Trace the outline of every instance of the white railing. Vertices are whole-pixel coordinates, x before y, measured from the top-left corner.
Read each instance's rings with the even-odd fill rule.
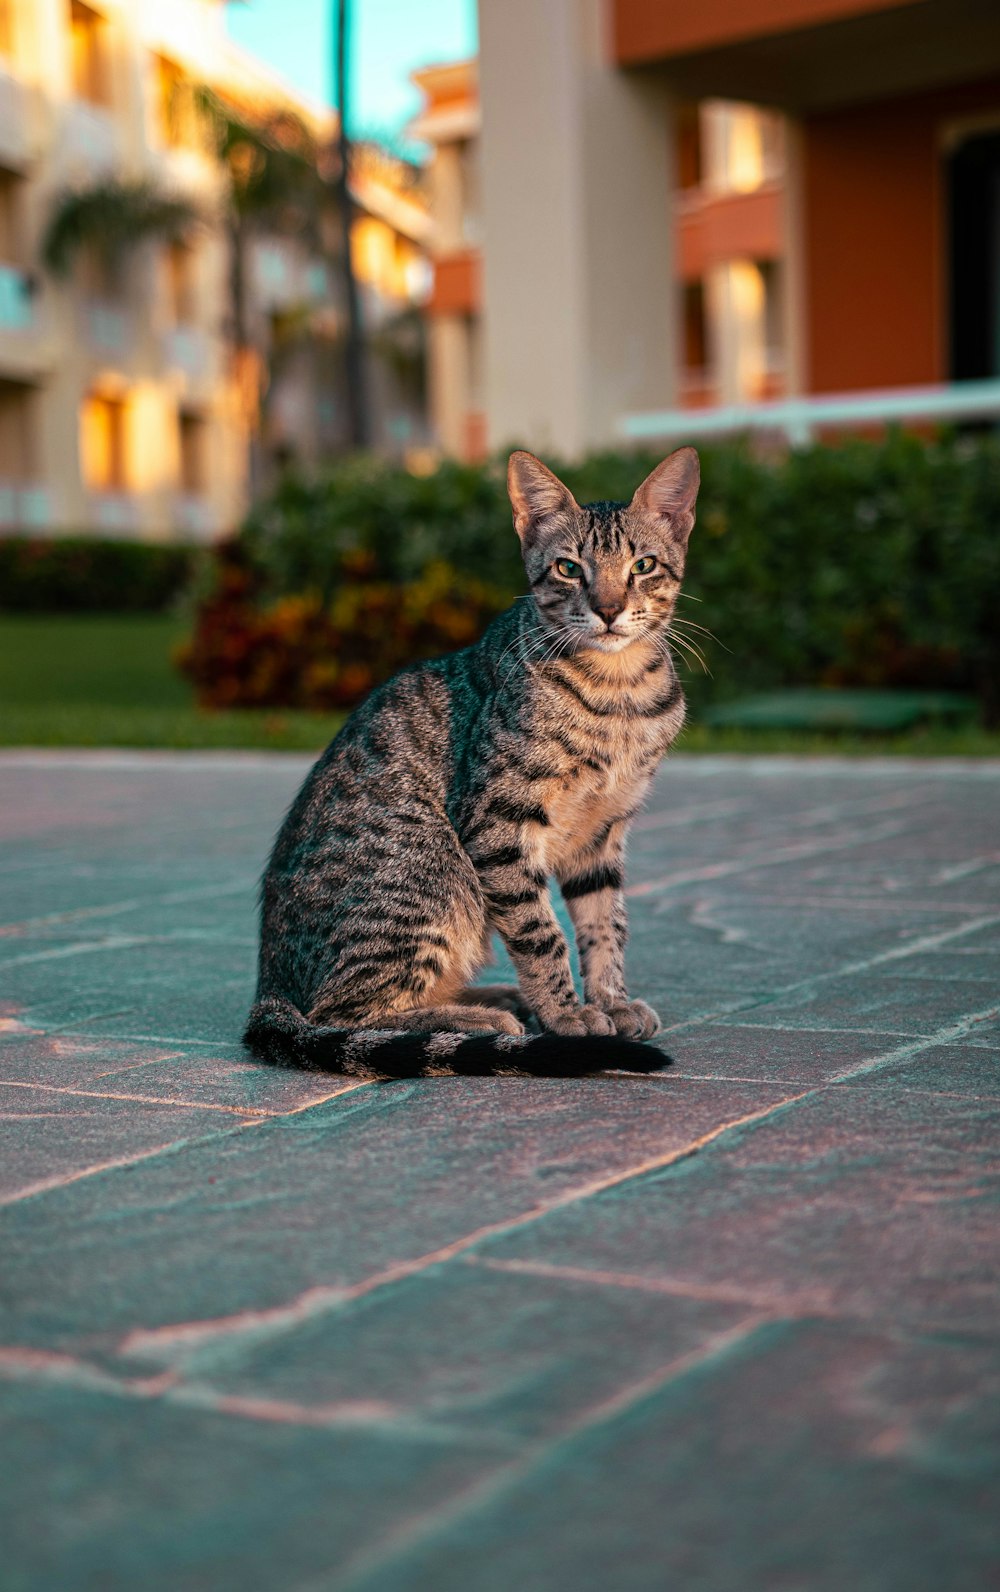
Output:
[[[626,415],[619,422],[620,436],[631,442],[666,440],[682,437],[696,438],[752,432],[783,433],[793,446],[808,443],[817,427],[849,428],[912,420],[935,421],[994,418],[1000,421],[1000,378],[951,384],[796,397],[750,404],[701,409],[678,409]]]

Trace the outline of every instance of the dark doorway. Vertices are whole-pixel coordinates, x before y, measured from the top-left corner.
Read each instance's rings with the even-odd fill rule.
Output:
[[[950,375],[952,380],[974,380],[1000,376],[1000,131],[973,137],[961,144],[948,161],[950,285],[949,321],[950,327]]]

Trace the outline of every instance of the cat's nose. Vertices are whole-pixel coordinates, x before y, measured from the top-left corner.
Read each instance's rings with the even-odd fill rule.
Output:
[[[605,622],[609,630],[616,619],[624,610],[624,604],[614,604],[616,605],[594,606],[593,611],[597,613]]]

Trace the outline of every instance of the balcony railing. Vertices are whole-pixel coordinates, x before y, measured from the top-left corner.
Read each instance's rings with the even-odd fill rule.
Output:
[[[113,490],[103,491],[98,490],[91,493],[89,498],[91,523],[97,528],[112,534],[131,534],[139,529],[139,507],[136,499],[126,492]]]
[[[792,445],[805,445],[817,429],[850,429],[910,421],[949,421],[1000,418],[1000,378],[935,386],[921,386],[850,393],[794,397],[776,401],[702,409],[677,409],[626,415],[619,421],[619,434],[629,442],[665,441],[681,437],[706,437],[755,432],[783,434]]]
[[[183,494],[174,499],[174,519],[175,529],[185,535],[204,540],[210,538],[217,528],[215,514],[211,502],[202,496],[194,494]]]
[[[0,479],[0,528],[7,530],[40,530],[51,522],[51,506],[48,493],[39,485],[21,483]]]
[[[87,338],[92,347],[105,354],[125,355],[128,349],[130,326],[130,314],[113,303],[94,300],[83,306]]]
[[[170,329],[164,336],[164,353],[168,367],[181,373],[191,382],[203,382],[215,374],[215,346],[209,333],[199,327],[190,325],[179,325]]]
[[[36,328],[35,290],[32,279],[26,272],[10,265],[0,263],[0,331],[29,332]]]

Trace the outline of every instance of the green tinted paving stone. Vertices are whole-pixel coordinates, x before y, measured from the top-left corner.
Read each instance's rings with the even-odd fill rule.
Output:
[[[91,1097],[23,1087],[0,1081],[0,1232],[3,1225],[3,1203],[35,1187],[77,1179],[107,1163],[142,1156],[215,1131],[242,1120],[237,1112]]]
[[[744,1023],[708,1023],[671,1035],[669,1041],[674,1060],[673,1075],[680,1077],[725,1077],[806,1087],[822,1083],[891,1049],[899,1043],[898,1035],[889,1037],[873,1032],[783,1030],[764,1026],[766,1014],[750,1011]],[[756,1016],[762,1026],[747,1026]]]
[[[103,1014],[100,1027],[106,1034],[143,1036],[153,1039],[192,1039],[221,1042],[238,1037],[253,994],[256,954],[250,937],[240,943],[200,938],[147,938],[130,928],[123,941],[111,935],[103,946],[76,942],[56,948],[73,954],[42,958],[35,950],[10,959],[0,970],[5,996],[16,1003],[26,1022],[47,1028],[72,1029],[95,1014]],[[71,963],[56,977],[52,968]]]
[[[564,1589],[580,1592],[660,1592],[664,1588],[698,1588],[700,1592],[771,1592],[782,1588],[826,1592],[986,1592],[1000,1566],[1000,1536],[994,1491],[1000,1444],[997,1416],[1000,1369],[993,1344],[910,1339],[821,1323],[776,1322],[737,1334],[703,1357],[677,1364],[659,1387],[639,1384],[632,1400],[599,1413],[576,1433],[542,1451],[516,1475],[487,1480],[396,1543],[362,1557],[350,1592],[433,1592],[442,1587],[481,1592]]]
[[[994,981],[954,981],[931,979],[911,979],[878,969],[791,992],[785,997],[763,1003],[742,1020],[767,1026],[807,1029],[862,1029],[890,1034],[928,1035],[1000,1007],[1000,990]]]
[[[702,716],[704,722],[721,727],[749,727],[785,729],[890,731],[904,729],[925,721],[971,718],[978,708],[974,698],[951,693],[904,691],[790,689],[740,700],[707,710]]]
[[[472,1437],[478,1432],[530,1443],[556,1438],[591,1411],[680,1357],[701,1352],[708,1343],[748,1319],[746,1304],[666,1295],[563,1278],[498,1270],[461,1258],[280,1333],[231,1348],[222,1340],[191,1346],[180,1357],[175,1346],[149,1343],[122,1358],[132,1376],[154,1374],[165,1365],[181,1365],[185,1379],[243,1399],[266,1398],[300,1406],[364,1399],[393,1408],[399,1418]]]
[[[656,1078],[434,1080],[371,1085],[259,1066],[238,1045],[254,978],[254,885],[273,833],[307,766],[307,759],[114,756],[0,758],[0,1138],[10,1202],[0,1208],[0,1380],[11,1433],[0,1438],[2,1591],[277,1588],[300,1592],[428,1587],[436,1592],[661,1592],[664,1587],[782,1592],[985,1587],[995,1516],[985,1490],[995,1407],[997,1061],[1000,1056],[1000,765],[773,759],[670,760],[637,827],[630,858],[632,987],[662,1008],[676,1065]]]
[[[548,1206],[678,1151],[728,1117],[740,1117],[783,1097],[784,1089],[694,1080],[679,1083],[624,1077],[565,1085],[553,1080],[436,1080],[368,1086],[292,1117],[260,1120],[108,1177],[89,1179],[0,1213],[5,1272],[0,1302],[0,1341],[71,1349],[82,1336],[112,1347],[133,1330],[177,1327],[247,1312],[293,1308],[311,1288],[350,1288],[501,1224],[543,1214]]]
[[[345,1084],[343,1079],[254,1063],[237,1043],[217,1050],[158,1046],[146,1043],[69,1034],[51,1036],[0,1034],[0,1081],[34,1084],[51,1090],[80,1091],[84,1103],[88,1093],[134,1098],[139,1104],[151,1097],[163,1103],[193,1104],[272,1115],[297,1110],[327,1097]]]
[[[992,1046],[979,1047],[967,1044],[956,1044],[930,1048],[913,1057],[888,1066],[879,1074],[886,1088],[914,1089],[990,1098],[1000,1097],[1000,1031]]]
[[[385,1415],[371,1430],[359,1429],[357,1414],[316,1411],[315,1422],[290,1420],[280,1409],[254,1416],[187,1407],[164,1399],[120,1396],[46,1384],[0,1386],[0,1537],[4,1545],[3,1592],[178,1592],[227,1592],[334,1586],[338,1566],[386,1541],[396,1526],[442,1504],[508,1458],[481,1441],[448,1442],[397,1429]]]
[[[1000,1167],[996,1155],[1000,1110],[997,1101],[897,1090],[877,1076],[815,1093],[754,1123],[733,1130],[688,1159],[589,1201],[586,1207],[553,1212],[543,1224],[498,1239],[488,1247],[489,1257],[620,1274],[756,1300],[764,1308],[895,1320],[915,1327],[994,1333],[1000,1299],[995,1262]]]

